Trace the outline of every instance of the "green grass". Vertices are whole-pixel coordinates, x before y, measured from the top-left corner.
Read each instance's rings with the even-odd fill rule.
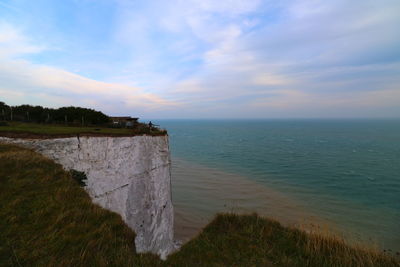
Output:
[[[135,254],[134,241],[135,235],[123,222],[120,216],[92,204],[89,196],[71,177],[69,172],[65,172],[60,165],[30,150],[11,145],[0,144],[0,266],[220,266],[400,266],[399,262],[387,255],[373,250],[350,247],[341,240],[335,238],[307,234],[302,231],[281,226],[278,222],[254,215],[219,214],[203,231],[200,235],[182,247],[180,251],[170,256],[165,263],[151,254]]]
[[[7,122],[7,126],[0,126],[0,135],[5,135],[9,136],[13,134],[17,136],[30,136],[34,137],[36,136],[40,137],[53,136],[73,136],[78,134],[85,135],[99,135],[122,136],[139,135],[143,134],[156,135],[162,135],[166,134],[166,131],[154,129],[152,132],[149,132],[147,126],[141,123],[137,129],[118,128],[96,127],[87,127],[67,126],[63,125],[43,124],[31,123],[11,122]]]
[[[282,226],[279,222],[261,217],[255,214],[251,215],[219,214],[203,231],[199,236],[185,245],[180,251],[169,258],[170,263],[178,263],[183,262],[188,266],[339,266],[400,266],[400,263],[393,258],[378,251],[359,247],[351,247],[342,240],[334,237],[329,237],[319,234],[308,234],[300,230]]]
[[[148,262],[158,262],[157,258],[151,255],[135,255],[134,240],[135,234],[124,224],[120,216],[114,213],[107,211],[92,203],[88,195],[69,174],[63,170],[61,166],[32,151],[8,145],[0,145],[0,266],[26,266],[30,265],[49,266],[105,266],[111,264],[117,266],[131,266],[136,262],[144,265]]]

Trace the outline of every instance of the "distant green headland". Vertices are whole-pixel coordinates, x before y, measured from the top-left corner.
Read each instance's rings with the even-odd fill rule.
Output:
[[[166,135],[166,130],[158,129],[155,125],[138,122],[138,118],[133,118],[129,116],[121,117],[110,117],[101,112],[92,109],[77,107],[64,107],[56,109],[28,105],[12,106],[7,105],[3,102],[0,102],[0,136],[12,137],[47,138],[75,136],[78,134],[82,135],[97,136],[124,136],[141,135],[145,134],[150,135]]]

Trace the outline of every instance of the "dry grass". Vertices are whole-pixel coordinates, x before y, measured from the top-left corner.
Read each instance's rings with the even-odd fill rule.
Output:
[[[333,237],[329,237],[319,234],[309,234],[297,229],[284,227],[276,221],[260,217],[255,214],[249,215],[219,214],[203,231],[199,236],[184,246],[180,251],[169,258],[170,263],[184,262],[189,266],[310,266],[400,266],[399,262],[392,257],[372,249],[365,249],[349,246],[343,240]]]
[[[59,165],[30,150],[11,145],[0,144],[0,266],[220,266],[400,266],[399,262],[389,256],[377,251],[348,246],[342,240],[317,234],[308,234],[301,230],[284,227],[275,221],[253,215],[219,214],[203,231],[200,235],[182,247],[180,251],[170,256],[166,262],[161,262],[157,257],[147,254],[136,254],[134,246],[134,234],[123,222],[120,216],[94,205],[87,194],[70,175]]]

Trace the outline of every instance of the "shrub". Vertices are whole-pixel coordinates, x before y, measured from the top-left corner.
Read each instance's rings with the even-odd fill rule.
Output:
[[[78,171],[73,169],[71,169],[70,172],[72,178],[82,187],[86,186],[87,178],[86,174],[83,172]]]

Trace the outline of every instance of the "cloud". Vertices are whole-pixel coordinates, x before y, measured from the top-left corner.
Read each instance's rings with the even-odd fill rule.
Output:
[[[99,19],[90,13],[91,8],[78,12],[81,19],[73,23],[69,21],[73,16],[54,17],[53,27],[58,33],[41,36],[41,40],[50,40],[44,44],[36,38],[39,27],[30,26],[29,30],[16,28],[10,24],[0,24],[0,47],[2,87],[34,97],[39,95],[48,102],[58,103],[79,101],[83,104],[97,106],[111,112],[141,112],[149,116],[178,117],[209,117],[221,116],[234,117],[257,117],[334,116],[392,116],[395,110],[400,114],[399,86],[400,82],[400,39],[397,34],[400,23],[400,3],[396,0],[369,1],[321,0],[285,0],[281,1],[241,0],[214,1],[208,0],[134,1],[130,0],[115,0],[111,6],[110,1],[101,1],[107,8],[98,11],[112,21],[100,22],[107,30],[97,31],[99,39],[95,39],[94,31],[80,32],[74,40],[75,32],[67,27],[69,22],[77,28],[82,18]],[[49,43],[56,44],[59,39],[64,46],[55,54],[47,49]],[[74,7],[80,10],[81,1],[77,1]],[[96,25],[97,20],[84,25]],[[82,1],[92,5],[94,1]],[[49,1],[50,6],[57,5]],[[73,72],[79,68],[79,74]]]
[[[17,58],[27,53],[37,53],[44,50],[37,48],[19,31],[10,25],[1,24],[0,28],[0,89],[2,101],[8,102],[9,100],[13,104],[21,104],[21,100],[33,104],[30,100],[34,100],[35,104],[42,104],[50,106],[73,105],[84,105],[92,107],[114,113],[131,110],[137,112],[150,112],[163,110],[180,105],[173,101],[167,100],[154,94],[146,92],[140,88],[118,83],[112,83],[94,80],[59,68],[40,64],[35,64],[23,59]]]
[[[384,112],[376,111],[376,107],[384,107],[400,111],[399,85],[400,81],[400,51],[394,47],[400,47],[400,39],[396,33],[400,20],[397,15],[400,10],[400,5],[394,1],[377,2],[313,1],[286,1],[272,24],[267,20],[255,30],[248,31],[242,26],[238,26],[237,34],[231,35],[213,46],[203,53],[204,63],[199,71],[185,81],[180,81],[177,85],[180,93],[184,92],[183,85],[187,85],[187,94],[199,101],[207,101],[211,97],[217,98],[220,103],[229,103],[232,116],[245,113],[249,116],[258,112],[280,111],[271,113],[278,116],[309,116],[312,110],[320,116],[385,116]],[[252,107],[252,112],[237,112],[238,103]],[[394,113],[387,113],[388,117]],[[209,106],[214,106],[214,101]]]
[[[8,57],[8,58],[22,55],[27,54],[38,53],[44,50],[44,47],[31,44],[26,37],[22,35],[20,30],[7,23],[0,21],[0,58]]]
[[[0,76],[2,81],[1,90],[11,92],[17,91],[27,95],[45,94],[50,101],[54,97],[61,96],[67,99],[63,101],[65,103],[69,101],[70,104],[90,102],[95,103],[99,107],[112,104],[117,105],[121,105],[138,110],[162,110],[178,104],[164,99],[152,94],[143,92],[143,89],[116,83],[110,83],[98,81],[91,79],[69,72],[52,67],[33,64],[22,60],[0,60]]]
[[[270,73],[263,73],[255,75],[253,82],[256,85],[267,86],[287,85],[290,81],[288,81],[288,80],[272,74]]]

